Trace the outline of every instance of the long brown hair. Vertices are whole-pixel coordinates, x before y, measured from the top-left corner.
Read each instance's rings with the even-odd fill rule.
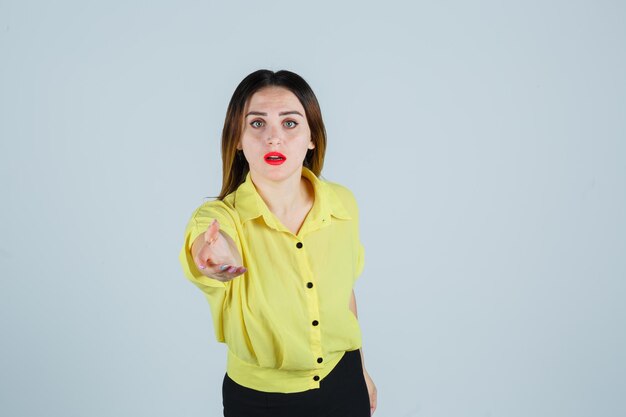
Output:
[[[320,175],[323,166],[326,144],[326,133],[319,104],[316,97],[308,83],[300,76],[292,72],[285,70],[275,72],[268,70],[257,70],[243,79],[234,92],[228,107],[222,133],[222,149],[223,179],[222,188],[218,199],[223,200],[227,195],[236,190],[239,185],[244,182],[246,176],[249,171],[249,166],[242,152],[237,150],[237,145],[241,137],[243,129],[245,106],[254,93],[265,87],[275,86],[285,88],[292,92],[299,100],[303,106],[311,134],[311,139],[316,148],[307,151],[303,164],[313,172],[316,176]]]

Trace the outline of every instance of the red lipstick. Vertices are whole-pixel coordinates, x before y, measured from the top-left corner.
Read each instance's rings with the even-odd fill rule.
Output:
[[[279,165],[285,162],[286,158],[284,155],[278,152],[270,152],[266,154],[265,153],[264,158],[265,162],[271,165]]]

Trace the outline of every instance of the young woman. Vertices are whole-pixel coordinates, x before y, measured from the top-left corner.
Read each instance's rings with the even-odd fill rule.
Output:
[[[256,416],[286,416],[367,417],[376,409],[377,391],[363,364],[360,332],[353,286],[363,267],[363,252],[358,233],[358,209],[352,193],[344,187],[320,179],[326,144],[326,134],[318,102],[309,85],[297,74],[287,71],[259,70],[247,76],[236,89],[229,104],[222,136],[223,185],[219,197],[196,208],[187,226],[180,258],[186,276],[203,291],[210,304],[216,338],[228,346],[227,372],[223,382],[223,403],[225,417]]]

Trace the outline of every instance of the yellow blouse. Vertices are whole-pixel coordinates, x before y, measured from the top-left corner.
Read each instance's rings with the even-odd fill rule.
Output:
[[[244,183],[224,199],[206,202],[194,211],[185,231],[185,242],[180,254],[180,260],[186,277],[202,290],[210,305],[216,339],[228,345],[227,374],[240,385],[261,391],[290,393],[319,388],[319,381],[329,374],[345,352],[361,348],[361,334],[357,319],[348,307],[353,285],[363,268],[363,248],[359,240],[357,204],[351,192],[345,187],[319,179],[306,167],[301,174],[312,183],[315,196],[314,203],[297,235],[288,230],[269,210],[255,188],[249,174]],[[205,232],[215,217],[220,225],[220,229],[234,240],[241,254],[246,273],[226,283],[203,276],[196,267],[189,251],[196,237]]]

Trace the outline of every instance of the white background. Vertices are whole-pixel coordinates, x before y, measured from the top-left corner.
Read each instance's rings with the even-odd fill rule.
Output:
[[[177,260],[187,219],[204,197],[217,195],[221,182],[219,140],[228,100],[242,77],[259,68],[295,70],[311,84],[321,104],[330,140],[323,177],[350,187],[359,201],[367,268],[356,286],[366,363],[379,389],[378,417],[573,417],[626,415],[626,9],[624,1],[387,1],[383,2],[105,1],[0,1],[0,416],[37,416],[221,416],[221,384],[225,369],[225,347],[214,340],[209,307],[200,291],[185,279]]]

